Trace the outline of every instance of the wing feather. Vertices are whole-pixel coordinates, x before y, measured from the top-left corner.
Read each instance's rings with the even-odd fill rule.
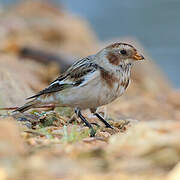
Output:
[[[60,76],[50,84],[50,86],[41,91],[35,95],[28,98],[27,99],[37,98],[38,97],[42,95],[51,93],[60,91],[71,87],[78,86],[84,82],[86,76],[93,73],[98,69],[98,65],[93,62],[91,57],[90,56],[86,58],[85,58],[74,63],[65,73]]]
[[[51,85],[38,93],[35,95],[28,98],[26,99],[30,99],[38,97],[44,94],[47,94],[63,90],[63,89],[68,88],[74,86],[71,84],[65,84],[59,85],[58,83],[54,83],[56,84]]]

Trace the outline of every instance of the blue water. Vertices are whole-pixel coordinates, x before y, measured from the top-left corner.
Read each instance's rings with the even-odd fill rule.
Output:
[[[172,82],[174,86],[180,88],[180,0],[113,0],[53,0],[58,3],[62,3],[68,10],[87,19],[97,34],[98,38],[101,40],[107,40],[112,38],[121,37],[134,37],[139,40],[146,50],[161,68],[167,75]],[[4,0],[3,3],[15,2],[15,0]]]

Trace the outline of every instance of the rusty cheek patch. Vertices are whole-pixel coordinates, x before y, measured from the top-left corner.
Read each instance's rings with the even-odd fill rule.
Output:
[[[101,77],[107,84],[110,88],[113,88],[114,84],[114,83],[118,81],[118,79],[109,73],[105,71],[101,70]]]
[[[112,53],[108,53],[107,58],[110,63],[114,65],[119,65],[120,62],[120,58],[118,57],[119,56]]]

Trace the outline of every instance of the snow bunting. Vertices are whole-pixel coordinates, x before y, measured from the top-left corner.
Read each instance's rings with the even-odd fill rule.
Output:
[[[133,64],[137,61],[145,59],[132,45],[124,43],[115,43],[106,47],[96,54],[84,58],[74,63],[66,72],[61,75],[46,88],[28,99],[33,99],[25,104],[25,105],[17,109],[16,111],[24,112],[31,108],[36,108],[46,104],[53,104],[56,106],[72,107],[75,108],[75,112],[80,119],[92,130],[91,136],[95,135],[92,125],[85,119],[81,113],[81,110],[86,109],[90,109],[92,113],[98,117],[107,127],[112,128],[110,124],[101,116],[96,112],[97,107],[107,104],[113,101],[124,93],[128,86],[130,82],[130,74]]]

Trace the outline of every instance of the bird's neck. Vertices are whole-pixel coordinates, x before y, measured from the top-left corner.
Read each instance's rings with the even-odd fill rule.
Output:
[[[133,63],[129,62],[125,63],[120,64],[118,69],[122,70],[124,72],[130,73],[131,69],[133,65]]]

